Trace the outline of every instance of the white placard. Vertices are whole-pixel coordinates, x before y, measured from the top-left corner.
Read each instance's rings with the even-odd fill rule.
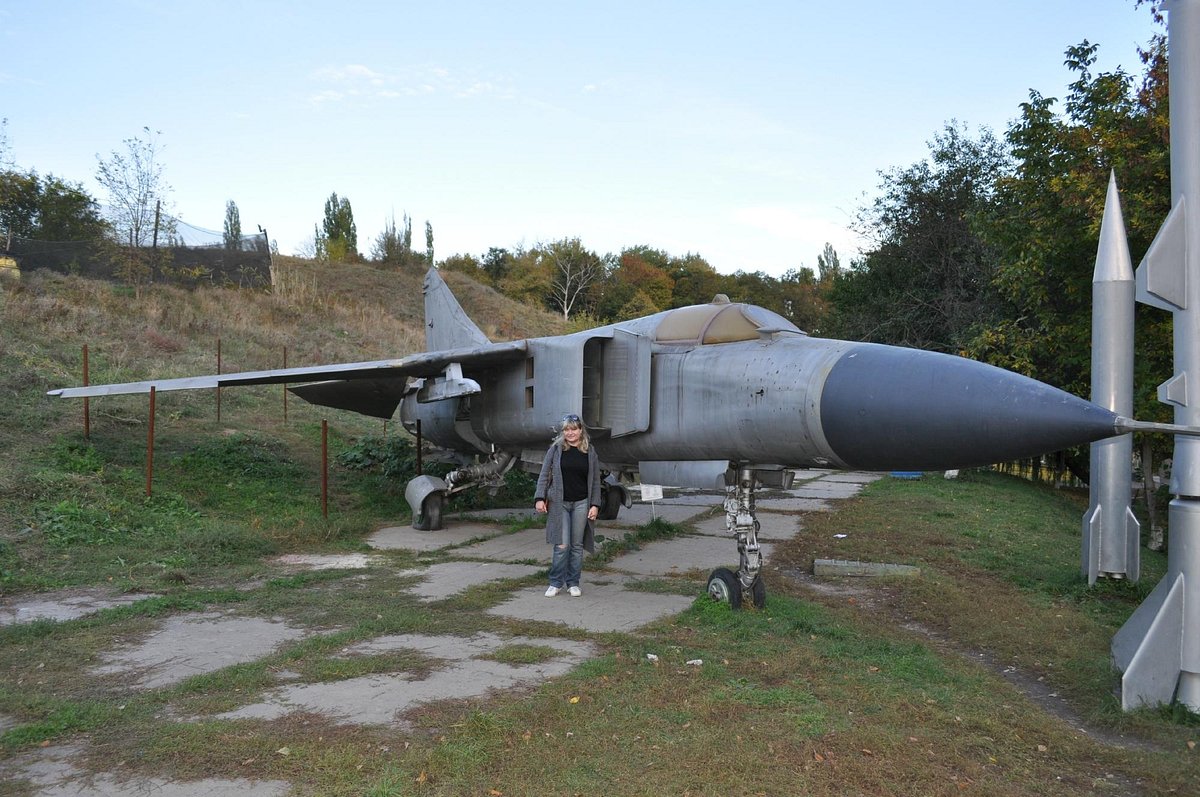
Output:
[[[641,501],[651,501],[663,499],[663,489],[661,485],[641,484]]]

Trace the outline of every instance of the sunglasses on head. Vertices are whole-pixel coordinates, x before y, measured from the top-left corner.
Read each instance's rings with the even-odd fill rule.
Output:
[[[576,424],[580,424],[581,422],[579,415],[575,414],[568,414],[563,416],[562,422],[565,423]]]

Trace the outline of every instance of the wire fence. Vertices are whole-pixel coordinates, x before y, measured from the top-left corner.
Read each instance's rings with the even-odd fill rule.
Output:
[[[186,285],[212,285],[263,288],[272,285],[271,252],[266,231],[229,239],[222,233],[203,229],[171,217],[165,217],[157,246],[124,246],[107,239],[84,241],[52,241],[14,237],[7,239],[5,254],[14,260],[19,271],[31,271],[41,268],[56,272],[131,283],[162,282]]]

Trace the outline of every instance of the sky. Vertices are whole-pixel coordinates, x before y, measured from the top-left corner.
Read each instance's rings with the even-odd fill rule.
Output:
[[[350,201],[365,256],[389,219],[412,218],[414,247],[424,250],[426,220],[432,225],[436,259],[574,238],[601,255],[644,244],[677,256],[697,252],[721,273],[814,268],[826,241],[849,263],[863,243],[850,229],[855,213],[878,193],[880,173],[925,159],[929,141],[950,121],[1002,133],[1031,91],[1062,98],[1073,76],[1063,64],[1065,49],[1086,39],[1101,46],[1096,71],[1141,72],[1137,51],[1157,30],[1148,10],[1129,0],[873,0],[521,2],[241,0],[0,0],[0,113],[16,167],[75,181],[103,202],[96,165],[147,128],[156,132],[173,214],[191,225],[221,231],[229,199],[237,204],[244,232],[264,227],[284,255],[307,250],[331,192]]]

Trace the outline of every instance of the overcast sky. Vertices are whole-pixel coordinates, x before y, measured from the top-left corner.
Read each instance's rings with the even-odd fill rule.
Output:
[[[414,244],[424,249],[424,221],[432,222],[437,258],[574,237],[600,254],[643,243],[676,255],[698,252],[721,272],[762,270],[775,275],[815,262],[827,240],[847,262],[857,250],[850,219],[876,191],[879,171],[909,165],[927,155],[927,143],[950,119],[1001,133],[1031,89],[1061,98],[1072,76],[1063,65],[1064,49],[1085,39],[1101,44],[1098,69],[1141,72],[1136,50],[1156,31],[1148,10],[1129,0],[910,0],[686,2],[376,2],[104,0],[0,0],[0,108],[16,165],[76,181],[102,199],[94,178],[97,162],[147,126],[158,132],[175,214],[192,225],[220,231],[228,199],[237,202],[244,230],[264,226],[286,255],[310,242],[331,191],[350,199],[364,255],[390,216],[413,218]]]

